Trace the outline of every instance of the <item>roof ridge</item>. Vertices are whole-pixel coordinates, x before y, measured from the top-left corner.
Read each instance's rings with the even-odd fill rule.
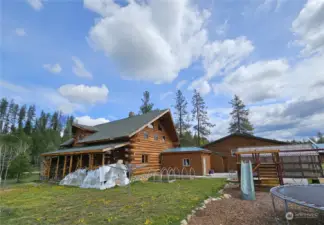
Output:
[[[170,109],[165,109],[161,110],[157,109],[155,110],[153,110],[147,113],[133,116],[131,117],[127,117],[120,119],[112,121],[111,121],[104,123],[98,124],[93,127],[95,127],[103,125],[112,123],[117,122],[124,120],[132,119],[138,117],[146,115],[150,113],[157,112],[157,111],[161,111],[161,112],[169,110]]]

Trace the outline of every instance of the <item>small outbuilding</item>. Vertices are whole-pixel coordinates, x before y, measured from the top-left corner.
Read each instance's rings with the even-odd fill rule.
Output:
[[[161,153],[161,167],[166,169],[171,168],[177,170],[181,171],[185,170],[188,174],[190,170],[194,171],[195,175],[207,175],[211,167],[210,162],[211,151],[203,148],[195,147],[180,147],[178,148],[173,148],[165,150]]]

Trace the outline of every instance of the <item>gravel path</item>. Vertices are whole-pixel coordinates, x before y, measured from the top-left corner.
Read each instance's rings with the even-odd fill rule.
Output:
[[[275,219],[275,215],[273,209],[271,197],[268,191],[260,191],[256,192],[256,201],[245,201],[240,199],[240,190],[236,188],[237,189],[226,189],[225,193],[231,194],[232,198],[228,199],[224,199],[217,201],[213,201],[206,205],[206,209],[195,212],[197,213],[190,219],[189,225],[277,225]],[[291,221],[291,224],[324,224],[324,217],[322,222],[312,220],[304,221]],[[276,206],[280,207],[280,203]],[[283,210],[283,204],[281,208]]]

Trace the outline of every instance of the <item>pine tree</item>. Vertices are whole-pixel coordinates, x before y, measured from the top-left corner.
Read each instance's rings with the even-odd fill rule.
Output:
[[[151,111],[152,111],[154,104],[152,103],[150,103],[150,93],[147,91],[146,90],[143,94],[143,98],[140,100],[142,100],[142,104],[140,108],[140,113],[143,114],[147,113]]]
[[[11,132],[15,132],[16,130],[16,125],[19,109],[19,105],[17,104],[16,103],[12,109],[11,116]]]
[[[214,127],[215,125],[209,122],[209,119],[207,113],[207,107],[203,99],[200,94],[197,90],[194,90],[194,94],[192,99],[192,103],[193,107],[192,112],[193,120],[196,120],[196,125],[194,125],[194,129],[197,133],[197,143],[199,147],[201,144],[201,138],[207,136],[211,133],[210,128]]]
[[[320,132],[318,132],[317,135],[317,140],[318,138],[317,143],[319,144],[324,143],[324,137],[322,133]]]
[[[229,102],[232,106],[233,110],[230,114],[232,118],[232,121],[230,122],[229,133],[234,134],[232,133],[253,134],[253,129],[254,129],[250,122],[248,118],[249,114],[249,110],[244,107],[246,107],[242,100],[236,95],[235,94],[234,99],[233,99]]]
[[[178,133],[179,135],[180,141],[180,143],[183,138],[184,133],[190,128],[189,119],[189,115],[187,109],[187,105],[188,103],[185,98],[181,91],[182,90],[178,90],[176,94],[176,103],[174,107],[175,109],[175,125]]]
[[[24,105],[20,108],[18,116],[18,130],[22,130],[24,125],[24,123],[26,116],[26,105]]]
[[[7,110],[8,104],[8,102],[6,98],[2,98],[1,100],[0,107],[0,131],[2,134],[4,124],[5,122],[5,118]]]
[[[32,106],[29,106],[27,114],[27,118],[25,126],[24,131],[26,134],[31,134],[33,128],[33,124],[35,117],[36,112],[36,108],[35,105],[30,105]]]
[[[67,118],[65,127],[63,135],[63,141],[67,140],[71,138],[72,138],[72,126],[74,119],[74,117],[72,116],[68,116]]]
[[[10,129],[8,128],[10,128],[10,124],[11,116],[13,109],[15,105],[14,100],[11,100],[9,105],[8,108],[4,121],[5,122],[4,124],[3,133],[8,133]]]

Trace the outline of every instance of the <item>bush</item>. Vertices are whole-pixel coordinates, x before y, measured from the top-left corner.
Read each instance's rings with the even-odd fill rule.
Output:
[[[15,160],[13,160],[9,168],[8,172],[8,176],[12,178],[17,178],[17,183],[19,182],[21,177],[24,172],[30,172],[32,167],[31,166],[29,155],[27,153],[23,153],[18,156],[17,156]]]

